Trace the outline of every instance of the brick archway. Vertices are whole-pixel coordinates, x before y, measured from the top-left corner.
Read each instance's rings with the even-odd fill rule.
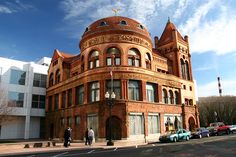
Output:
[[[194,130],[196,125],[195,120],[193,117],[189,117],[188,122],[190,132],[191,131],[193,131]]]
[[[112,133],[112,139],[115,140],[121,140],[122,136],[121,119],[115,116],[112,116],[111,119]],[[110,118],[107,118],[106,123],[106,139],[109,139],[109,120]]]

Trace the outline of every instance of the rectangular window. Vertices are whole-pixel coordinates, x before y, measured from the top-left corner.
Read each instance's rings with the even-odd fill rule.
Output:
[[[78,105],[79,103],[79,105],[83,104],[84,100],[84,86],[82,85],[77,87],[76,88],[76,105]]]
[[[34,73],[34,77],[33,84],[34,87],[39,87],[46,88],[46,85],[47,75],[40,74],[36,73]]]
[[[140,66],[140,60],[139,59],[135,59],[135,66],[138,67]]]
[[[179,115],[166,115],[168,114],[164,115],[164,119],[165,131],[175,130],[182,129],[183,127],[182,117]]]
[[[95,67],[99,67],[99,59],[96,59],[95,62]]]
[[[54,110],[58,110],[59,106],[59,94],[56,94],[54,97]]]
[[[61,122],[61,126],[64,126],[65,124],[65,119],[63,118],[60,119]]]
[[[79,125],[80,123],[80,117],[79,116],[75,116],[75,125]]]
[[[100,89],[99,82],[94,82],[90,84],[90,102],[93,102],[101,100],[100,99]]]
[[[128,58],[128,65],[131,66],[133,65],[133,59],[132,58]]]
[[[134,114],[133,116],[133,114],[129,116],[130,122],[130,135],[139,135],[144,134],[144,122],[142,114],[138,115],[140,114],[136,115]]]
[[[24,101],[24,93],[13,92],[9,92],[8,95],[8,106],[11,107],[23,107]]]
[[[146,93],[147,101],[152,102],[156,101],[155,100],[155,85],[150,83],[147,83],[146,86]]]
[[[113,90],[116,96],[116,99],[121,99],[121,81],[119,80],[114,80],[113,83]],[[108,91],[111,95],[112,91],[111,93],[112,88],[112,84],[111,80],[107,80],[109,81],[106,81],[106,91]]]
[[[61,108],[65,108],[66,104],[66,92],[65,90],[62,94],[62,102],[61,100],[62,104]]]
[[[159,115],[148,115],[148,132],[149,134],[153,134],[160,133],[160,122]]]
[[[89,69],[92,69],[93,67],[93,62],[91,60],[89,63]]]
[[[121,65],[121,59],[119,58],[115,58],[115,65]]]
[[[69,127],[70,126],[72,125],[72,117],[68,117],[67,119]]]
[[[134,100],[139,101],[140,99],[140,82],[135,80],[129,80],[128,85],[128,95],[130,100]]]
[[[49,96],[48,101],[48,111],[52,111],[52,104],[53,106],[52,101],[52,96]]]
[[[107,66],[111,66],[112,65],[112,61],[111,58],[107,58],[106,62],[107,64]]]
[[[25,71],[11,69],[10,82],[10,84],[12,84],[25,85],[26,73]]]
[[[71,106],[72,106],[72,89],[69,89],[68,92],[68,107]]]
[[[43,108],[41,109],[45,108],[45,96],[43,95],[34,95],[33,93],[32,98],[32,108]]]

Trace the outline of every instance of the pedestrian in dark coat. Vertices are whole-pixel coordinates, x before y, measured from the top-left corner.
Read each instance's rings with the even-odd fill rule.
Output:
[[[89,139],[88,135],[89,129],[86,129],[85,136],[85,145],[88,145],[89,143]]]
[[[70,138],[70,132],[69,128],[65,130],[64,133],[64,147],[68,147],[68,143]]]

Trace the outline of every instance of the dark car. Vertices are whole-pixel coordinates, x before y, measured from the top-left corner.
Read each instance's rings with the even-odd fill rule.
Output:
[[[198,129],[194,129],[196,130],[191,133],[192,137],[192,138],[196,138],[209,137],[210,135],[210,133],[208,129],[204,128],[196,128]]]

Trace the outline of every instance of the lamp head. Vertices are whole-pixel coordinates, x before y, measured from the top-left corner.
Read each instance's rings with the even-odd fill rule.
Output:
[[[108,99],[109,99],[110,95],[109,92],[106,92],[105,94],[105,98]]]

